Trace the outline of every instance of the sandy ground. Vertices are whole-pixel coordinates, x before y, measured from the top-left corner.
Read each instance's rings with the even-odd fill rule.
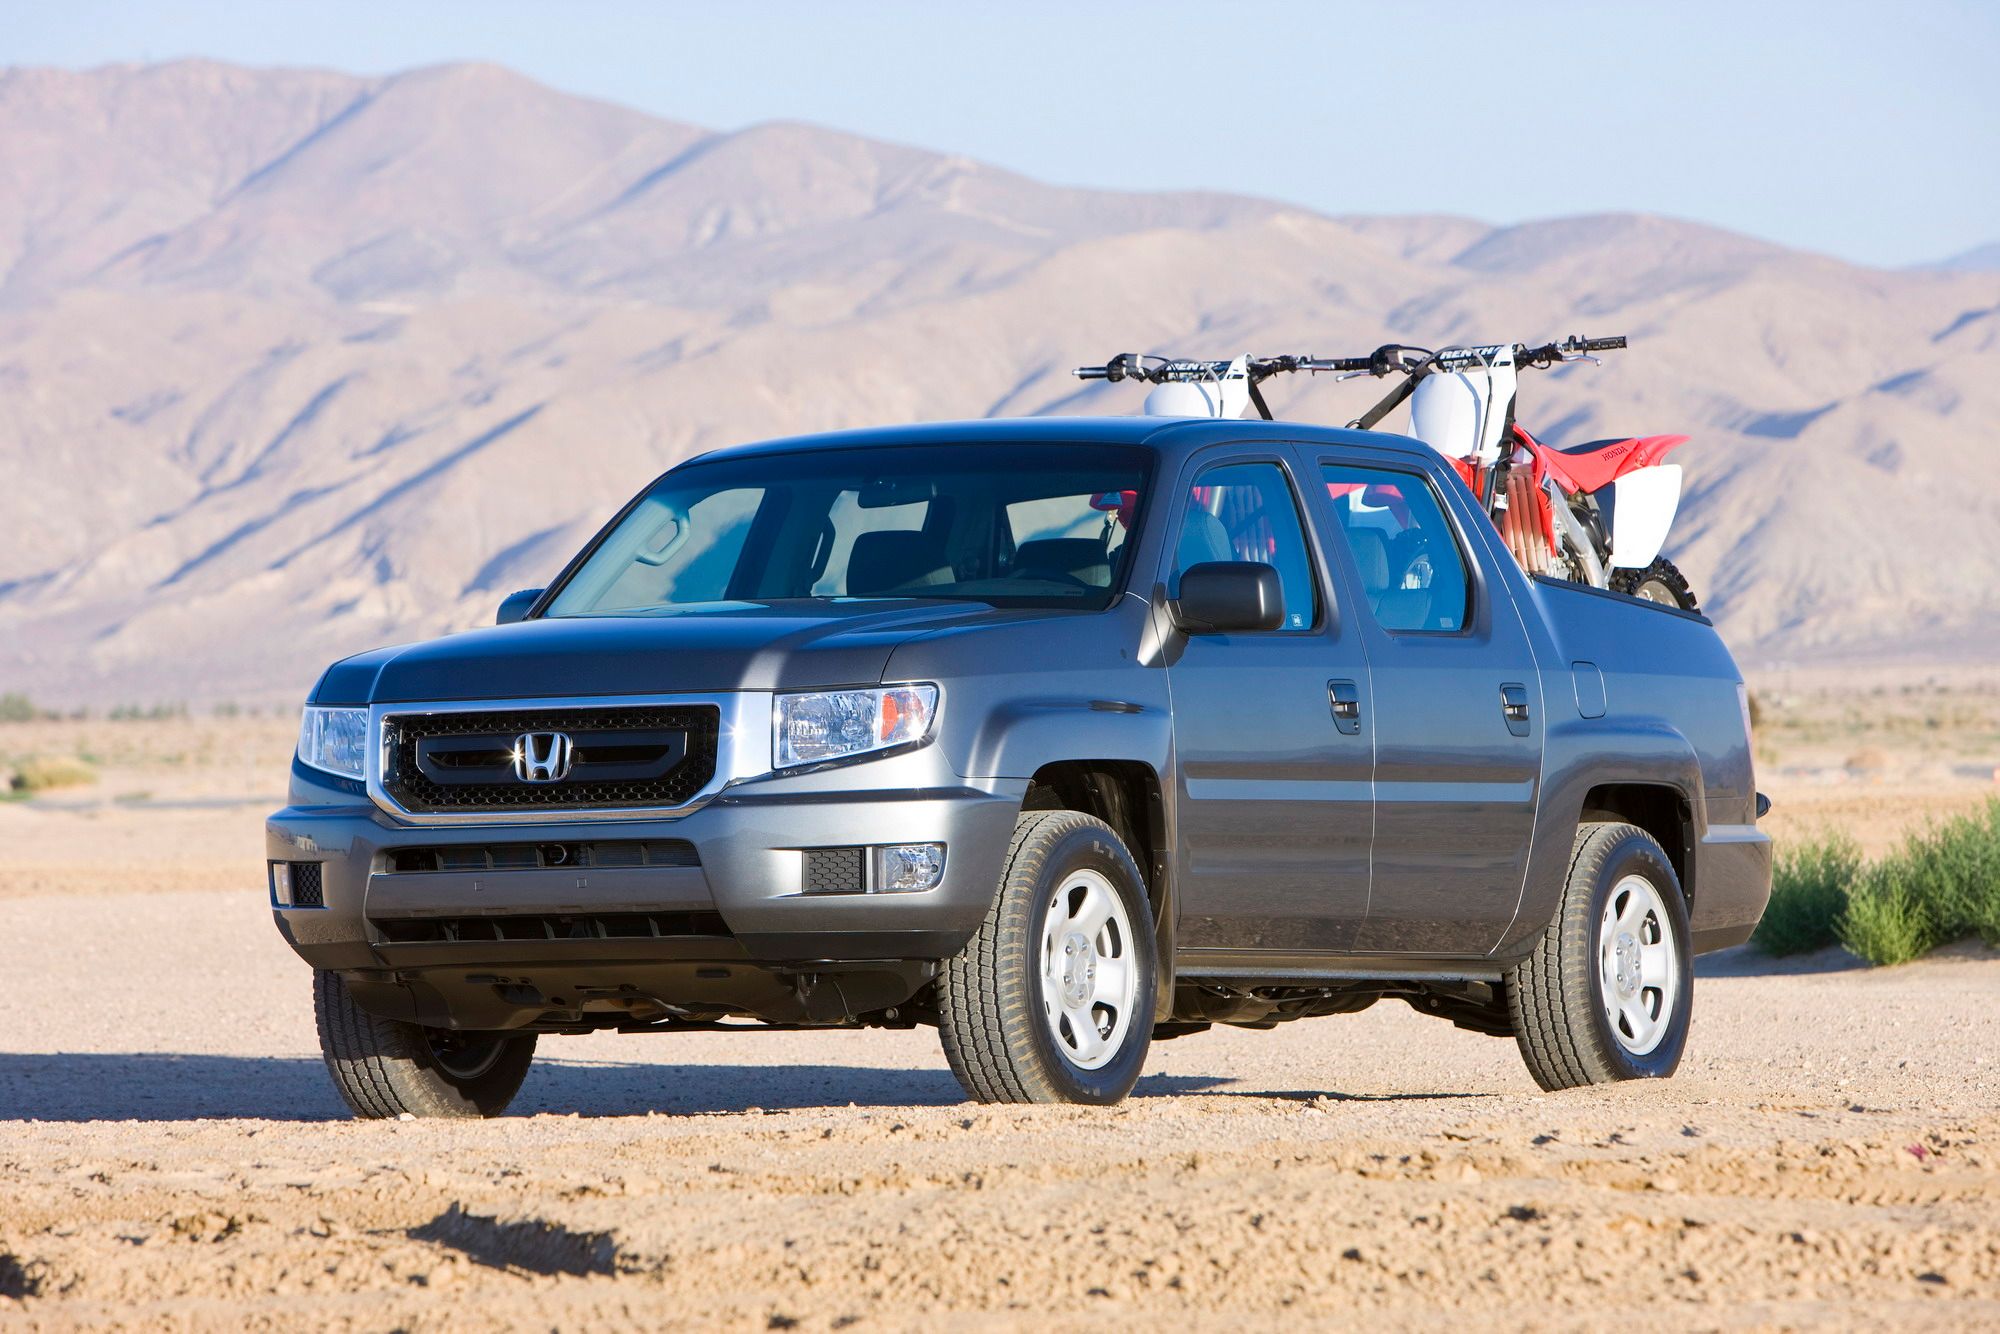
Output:
[[[2000,1328],[2000,959],[1966,949],[1901,969],[1863,970],[1838,953],[1783,965],[1738,952],[1703,962],[1690,1055],[1673,1081],[1553,1095],[1536,1092],[1511,1042],[1463,1033],[1395,1004],[1264,1033],[1218,1031],[1157,1046],[1137,1095],[1120,1109],[986,1109],[962,1102],[930,1032],[549,1038],[511,1117],[475,1125],[349,1122],[317,1058],[306,973],[272,931],[260,884],[258,829],[289,746],[289,720],[0,727],[0,761],[26,753],[90,753],[100,782],[0,812],[0,1328],[1063,1328],[1369,1326],[1599,1329]],[[1958,751],[1984,755],[1985,696],[1896,698],[1889,724],[1857,739],[1796,683],[1761,738],[1779,838],[1841,826],[1877,850],[1932,816],[1972,806],[1995,790]],[[1941,756],[1923,719],[1950,708],[1955,747]]]
[[[316,1057],[305,972],[276,938],[258,894],[245,891],[14,898],[0,960],[0,1288],[0,1321],[33,1327],[442,1328],[631,1326],[912,1327],[948,1313],[967,1326],[1139,1327],[1165,1318],[1202,1328],[1313,1322],[1658,1328],[2000,1324],[2000,964],[1968,956],[1873,972],[1825,958],[1779,973],[1758,959],[1726,956],[1701,979],[1691,1055],[1674,1081],[1550,1096],[1535,1092],[1510,1042],[1462,1033],[1396,1005],[1268,1033],[1215,1032],[1158,1046],[1138,1096],[1120,1109],[985,1109],[962,1103],[930,1033],[548,1038],[513,1117],[486,1124],[348,1122]]]

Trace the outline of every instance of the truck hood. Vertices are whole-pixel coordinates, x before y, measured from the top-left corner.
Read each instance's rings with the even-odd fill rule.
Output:
[[[535,620],[474,630],[418,644],[381,649],[351,657],[329,667],[312,695],[316,704],[576,697],[824,687],[879,683],[892,650],[914,636],[974,621],[1013,618],[976,602],[814,605],[809,612],[781,606],[666,616],[639,615]]]

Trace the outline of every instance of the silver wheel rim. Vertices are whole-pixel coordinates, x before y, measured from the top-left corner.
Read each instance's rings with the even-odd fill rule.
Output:
[[[1655,884],[1644,876],[1633,874],[1620,879],[1607,897],[1598,932],[1598,984],[1605,1017],[1614,1040],[1629,1054],[1642,1057],[1654,1051],[1666,1037],[1672,1024],[1680,986],[1680,970],[1672,927]]]
[[[1094,870],[1075,870],[1063,878],[1047,904],[1040,944],[1040,986],[1045,1022],[1058,1050],[1071,1065],[1084,1070],[1099,1069],[1113,1060],[1122,1049],[1134,1017],[1137,974],[1130,923],[1122,898],[1106,876]]]
[[[496,1038],[474,1039],[456,1035],[434,1035],[427,1039],[432,1057],[441,1070],[456,1081],[465,1082],[479,1078],[491,1070],[498,1062],[505,1049],[505,1040]]]

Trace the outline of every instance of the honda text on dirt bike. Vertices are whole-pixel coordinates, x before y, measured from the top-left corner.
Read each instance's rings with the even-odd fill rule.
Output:
[[[1276,357],[1197,362],[1128,353],[1074,372],[1079,378],[1148,383],[1147,415],[1236,418],[1252,405],[1265,420],[1273,417],[1259,386],[1273,375],[1297,372],[1400,378],[1393,390],[1349,425],[1371,430],[1406,401],[1410,406],[1410,433],[1448,459],[1505,538],[1509,550],[1526,571],[1611,589],[1693,612],[1699,608],[1685,577],[1661,552],[1678,507],[1683,470],[1661,460],[1687,436],[1671,435],[1604,439],[1564,448],[1545,446],[1516,421],[1518,372],[1596,358],[1593,353],[1626,347],[1626,338],[1571,338],[1561,343],[1492,345],[1428,349],[1391,343],[1357,358]],[[1351,503],[1371,505],[1364,494]]]

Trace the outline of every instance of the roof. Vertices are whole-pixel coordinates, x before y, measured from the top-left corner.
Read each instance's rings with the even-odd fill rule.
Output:
[[[1399,435],[1282,421],[1131,416],[1104,417],[1048,416],[925,423],[838,431],[741,444],[705,452],[700,458],[737,457],[857,446],[1060,443],[1137,445],[1176,455],[1217,442],[1304,442],[1358,446],[1402,454],[1430,452],[1421,442]]]

